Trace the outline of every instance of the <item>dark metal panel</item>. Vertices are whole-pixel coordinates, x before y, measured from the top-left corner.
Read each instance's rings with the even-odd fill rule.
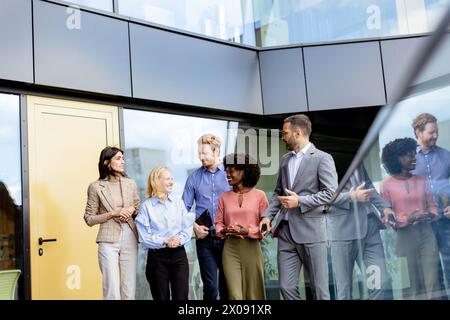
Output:
[[[304,48],[306,78],[308,93],[309,111],[317,110],[332,109],[382,105],[385,104],[385,94],[380,51],[378,42],[367,42],[363,43],[357,43],[334,45],[328,45]]]
[[[305,81],[303,63],[302,48],[287,49],[264,51],[260,52],[260,63],[264,110],[264,114],[277,114],[307,111],[307,105]]]
[[[418,55],[431,38],[429,37],[420,37],[416,38],[411,38],[391,40],[381,41],[381,45],[386,85],[386,89],[388,102],[393,102],[400,85],[404,82],[409,70],[416,60]],[[449,74],[450,70],[450,47],[447,43],[450,36],[446,35],[439,50],[435,54],[431,63],[429,62],[425,70],[421,72],[416,80],[412,82],[413,85],[421,83],[444,76]]]
[[[28,142],[28,123],[26,99],[25,95],[21,94],[20,97],[21,143],[21,157],[22,179],[22,222],[21,220],[23,238],[21,239],[22,243],[23,257],[23,272],[22,276],[23,286],[23,298],[27,300],[31,300],[31,265],[30,242],[30,213],[29,190],[29,175]]]
[[[33,52],[32,43],[32,16],[31,1],[27,0],[0,0],[0,79],[14,80],[33,83]]]
[[[381,41],[381,46],[386,87],[387,98],[388,102],[392,102],[396,91],[399,89],[398,86],[406,75],[407,68],[410,68],[418,52],[420,47],[426,43],[425,38],[411,38],[409,39],[400,39],[384,41]]]
[[[177,103],[233,111],[262,114],[262,103],[258,60],[256,51],[248,50],[194,38],[136,24],[130,24],[130,31],[133,93],[134,97],[139,98]]]
[[[35,68],[35,82],[39,84],[102,93],[125,96],[131,96],[131,82],[129,52],[128,27],[127,22],[83,11],[79,11],[79,20],[76,11],[72,8],[60,5],[34,0],[34,7]]]

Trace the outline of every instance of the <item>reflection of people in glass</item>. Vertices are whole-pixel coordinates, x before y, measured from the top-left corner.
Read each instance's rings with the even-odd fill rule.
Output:
[[[259,228],[260,218],[269,204],[264,191],[254,188],[260,178],[260,168],[256,161],[247,155],[239,154],[230,154],[225,157],[223,162],[227,173],[227,179],[233,189],[224,193],[220,196],[217,214],[215,221],[217,233],[225,239],[223,254],[223,265],[230,300],[260,300],[265,299],[264,277],[264,260],[259,242],[262,238]]]
[[[182,200],[171,195],[173,187],[173,179],[170,170],[166,167],[157,167],[151,171],[148,180],[147,194],[149,198],[142,203],[136,221],[140,242],[143,248],[148,250],[148,256],[146,270],[146,274],[154,300],[170,300],[170,296],[174,300],[187,300],[189,292],[189,266],[184,244],[192,239],[194,216],[187,211]]]
[[[98,166],[100,178],[89,185],[87,203],[84,218],[89,227],[100,223],[100,228],[97,236],[99,263],[103,278],[103,298],[108,300],[131,299],[135,298],[138,249],[137,240],[137,232],[134,220],[140,201],[136,184],[133,179],[127,178],[124,169],[124,158],[122,149],[112,147],[106,147],[101,152]]]
[[[410,285],[403,293],[405,299],[425,299],[435,298],[439,295],[438,266],[439,261],[437,243],[430,222],[438,216],[436,205],[425,177],[414,175],[410,172],[416,168],[416,143],[414,139],[404,138],[389,142],[382,150],[382,162],[386,170],[391,176],[383,181],[380,188],[382,195],[391,206],[395,214],[396,223],[392,223],[397,232],[397,256],[406,258]],[[385,222],[389,217],[385,216]]]
[[[416,155],[416,169],[412,171],[413,174],[425,176],[427,179],[436,202],[439,206],[440,219],[432,224],[435,232],[441,257],[443,264],[447,287],[450,291],[450,206],[441,195],[445,196],[446,192],[450,187],[449,181],[450,177],[450,152],[436,145],[438,137],[438,131],[437,120],[432,114],[424,113],[419,115],[414,119],[412,124],[418,145]]]
[[[268,229],[261,234],[265,235],[270,230],[270,223],[278,213],[280,218],[274,229],[273,236],[278,238],[278,261],[280,281],[280,287],[284,300],[300,300],[298,288],[300,269],[304,266],[309,275],[311,287],[314,299],[321,300],[330,300],[327,246],[326,219],[323,213],[324,207],[331,201],[337,187],[337,174],[333,158],[329,154],[317,149],[309,140],[311,129],[311,123],[308,117],[304,115],[294,115],[284,119],[282,138],[291,152],[284,155],[280,161],[280,168],[277,183],[272,200],[269,207],[266,211],[260,225],[264,224],[269,225]]]
[[[220,149],[221,143],[220,138],[212,134],[205,134],[198,139],[198,153],[202,166],[193,172],[187,179],[182,197],[187,209],[190,211],[195,202],[196,219],[208,208],[210,216],[213,222],[217,213],[218,201],[221,193],[230,190],[223,165],[220,162]],[[222,265],[222,256],[224,241],[216,236],[214,225],[209,229],[194,222],[194,231],[196,239],[196,247],[201,276],[203,284],[203,300],[217,300],[219,293],[221,300],[226,300],[228,295]]]
[[[327,216],[328,233],[331,246],[332,268],[335,276],[337,300],[352,300],[353,269],[356,261],[359,266],[362,274],[368,276],[373,282],[368,287],[369,299],[392,299],[390,279],[387,271],[383,244],[380,234],[380,228],[384,228],[381,217],[375,212],[375,208],[384,215],[394,212],[375,189],[363,165],[359,165],[342,191],[336,199]]]

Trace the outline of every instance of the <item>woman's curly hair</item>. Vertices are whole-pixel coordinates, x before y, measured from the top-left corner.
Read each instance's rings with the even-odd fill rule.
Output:
[[[415,140],[411,138],[402,138],[400,139],[396,139],[388,143],[383,147],[382,152],[381,160],[386,171],[391,175],[395,175],[401,173],[402,169],[399,159],[399,157],[407,154],[412,151],[416,151],[417,144]]]
[[[239,154],[233,153],[225,156],[223,160],[223,164],[226,171],[227,167],[231,167],[237,170],[242,170],[244,171],[242,183],[244,187],[254,187],[258,183],[261,173],[260,167],[255,159],[247,154]]]

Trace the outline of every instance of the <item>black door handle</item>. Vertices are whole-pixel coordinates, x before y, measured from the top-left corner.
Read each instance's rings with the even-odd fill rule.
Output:
[[[41,245],[45,242],[55,242],[58,240],[56,239],[43,239],[41,236],[38,240],[39,245]]]

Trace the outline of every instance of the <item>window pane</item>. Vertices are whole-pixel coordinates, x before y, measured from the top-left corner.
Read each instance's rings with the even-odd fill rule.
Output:
[[[131,110],[124,110],[125,153],[127,174],[137,182],[142,200],[147,198],[145,191],[149,172],[152,168],[158,165],[167,165],[173,171],[174,183],[174,197],[181,197],[187,177],[190,173],[201,165],[198,159],[196,142],[201,135],[207,133],[213,133],[222,138],[221,157],[232,152],[249,153],[261,165],[261,176],[256,188],[263,190],[270,199],[275,188],[279,166],[279,157],[287,152],[284,144],[280,144],[278,129],[274,130],[256,127],[243,126],[235,122],[157,113]],[[277,251],[277,240],[267,236],[262,242],[262,248],[264,259],[266,290],[269,299],[280,299],[280,293],[278,284]],[[195,246],[196,242],[193,240],[186,245],[187,254],[190,265],[190,284],[189,299],[202,299],[203,293],[203,285],[201,279]],[[146,257],[146,252],[140,248],[138,267],[138,285],[136,298],[141,299],[149,299],[151,295],[145,275]]]
[[[20,140],[19,100],[17,95],[0,94],[0,148],[2,151],[2,158],[0,170],[0,270],[20,268],[20,263],[16,263],[18,257],[17,255],[19,235],[17,233],[21,219],[22,203],[21,171]]]
[[[387,119],[381,118],[374,120],[384,124],[360,167],[354,172],[334,204],[338,211],[345,198],[351,199],[352,206],[349,210],[354,220],[361,219],[362,214],[369,214],[372,222],[385,227],[381,231],[376,228],[372,228],[372,236],[379,249],[378,262],[370,262],[363,267],[361,274],[366,274],[369,280],[363,279],[361,283],[370,296],[370,286],[375,285],[379,288],[385,285],[386,293],[391,290],[394,299],[448,299],[450,284],[450,110],[450,67],[447,54],[450,50],[450,38],[446,36],[438,49],[427,63],[411,89],[410,94],[395,106]],[[362,190],[374,188],[367,206],[355,192],[350,193],[348,188],[362,186]],[[366,223],[368,233],[359,235],[363,240],[358,249],[361,256],[368,252],[365,242],[368,236],[371,222]],[[375,196],[380,197],[384,204],[374,200]],[[335,235],[340,235],[340,230],[335,230]],[[386,113],[381,112],[379,118]],[[380,221],[385,217],[384,224]],[[379,233],[381,238],[376,240]]]
[[[221,39],[249,45],[255,45],[255,38],[252,9],[252,2],[248,0],[178,0],[174,1],[154,0],[119,0],[119,13],[124,15],[149,21],[155,23],[192,32],[214,37]]]
[[[84,5],[84,6],[106,11],[113,12],[113,0],[67,0],[67,2],[69,2],[80,5]]]
[[[234,149],[234,141],[230,141],[228,137],[236,136],[236,129],[227,130],[230,128],[237,128],[237,123],[225,121],[141,111],[131,110],[124,110],[125,154],[127,174],[137,182],[140,193],[141,201],[147,198],[146,189],[148,175],[152,168],[161,165],[167,166],[171,169],[174,179],[173,196],[181,198],[184,188],[185,181],[190,173],[201,166],[197,152],[197,140],[202,134],[211,133],[218,135],[222,139],[221,158],[225,155],[226,151]],[[190,278],[189,299],[202,299],[203,291],[194,240],[187,243],[185,247],[189,262]],[[145,268],[147,260],[147,252],[140,248],[139,252],[136,299],[150,299],[151,295],[145,273]]]
[[[446,0],[375,0],[341,1],[309,0],[292,0],[288,1],[274,0],[253,0],[257,44],[263,47],[267,46],[355,39],[362,38],[369,38],[429,32],[433,31],[437,23],[441,17],[450,1]]]

